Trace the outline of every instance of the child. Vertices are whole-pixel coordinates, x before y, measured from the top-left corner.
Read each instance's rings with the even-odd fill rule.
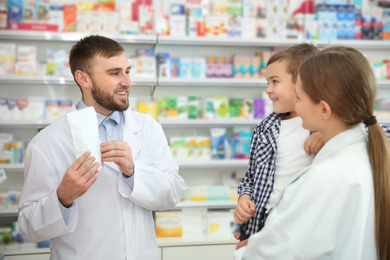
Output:
[[[246,239],[251,235],[261,230],[267,214],[267,210],[275,203],[289,181],[298,171],[311,164],[314,155],[310,151],[316,153],[322,147],[323,143],[322,137],[315,134],[310,137],[310,132],[302,128],[302,120],[297,116],[294,106],[295,92],[294,88],[296,83],[299,65],[308,55],[318,52],[317,48],[310,44],[303,43],[282,50],[273,55],[268,62],[267,66],[266,77],[269,86],[266,91],[273,104],[273,112],[260,123],[254,130],[250,151],[250,157],[248,170],[238,187],[239,200],[235,210],[234,216],[236,223],[241,224],[240,229],[241,241]],[[307,141],[304,149],[305,140]]]
[[[390,150],[389,143],[384,132],[378,124],[373,114],[376,91],[375,77],[368,61],[362,54],[353,48],[341,47],[331,47],[308,57],[301,65],[296,86],[295,112],[303,119],[303,128],[321,133],[326,143],[316,156],[311,165],[298,173],[286,188],[276,205],[271,211],[264,229],[251,237],[247,246],[236,251],[236,259],[390,259],[390,253],[390,206]],[[362,121],[368,128],[368,136],[362,125]]]

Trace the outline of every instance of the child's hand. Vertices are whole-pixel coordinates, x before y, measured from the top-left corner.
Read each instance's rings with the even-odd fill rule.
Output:
[[[235,249],[237,250],[242,247],[245,246],[247,246],[248,240],[249,239],[246,239],[242,241],[237,242],[239,243],[237,244]],[[242,235],[238,232],[236,233],[234,233],[234,238],[238,240],[240,240],[241,236]]]
[[[319,132],[315,132],[312,134],[305,140],[304,147],[305,152],[309,155],[311,155],[311,153],[317,154],[321,148],[322,148],[325,143],[323,138],[322,136]]]
[[[248,242],[248,239],[241,241],[237,244],[235,249],[237,250],[242,247],[247,246]]]
[[[238,224],[242,224],[251,218],[254,214],[256,208],[255,204],[251,201],[251,199],[250,195],[246,194],[245,194],[240,197],[237,205],[234,212],[234,218],[236,223]]]

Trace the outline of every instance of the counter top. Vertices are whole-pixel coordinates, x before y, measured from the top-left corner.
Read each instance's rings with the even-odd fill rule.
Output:
[[[172,247],[179,246],[200,245],[211,245],[232,244],[237,244],[238,242],[233,236],[232,234],[229,238],[229,236],[214,236],[202,235],[204,236],[188,237],[175,237],[157,238],[157,242],[159,247]]]
[[[171,237],[157,238],[158,247],[173,247],[188,246],[211,245],[226,245],[237,244],[238,242],[231,234],[231,237],[225,235],[223,236],[217,236],[201,235],[203,236],[179,237]],[[36,248],[36,243],[22,243],[24,244],[16,243],[12,243],[5,246],[0,244],[0,251],[4,251],[4,256],[20,255],[43,254],[50,254],[50,248]]]

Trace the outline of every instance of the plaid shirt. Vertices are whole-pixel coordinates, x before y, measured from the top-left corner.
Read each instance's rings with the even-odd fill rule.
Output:
[[[254,216],[245,223],[243,225],[246,235],[249,236],[259,231],[261,218],[265,211],[265,207],[273,190],[276,165],[277,142],[279,137],[281,122],[281,120],[289,114],[278,114],[272,113],[264,119],[254,130],[250,148],[250,156],[248,169],[244,177],[238,186],[238,192],[239,196],[246,194],[250,195],[256,206]],[[386,134],[390,142],[390,128],[386,125],[380,124]]]
[[[279,137],[281,123],[281,119],[289,114],[281,114],[271,113],[254,129],[250,149],[249,164],[248,169],[244,177],[238,186],[238,192],[239,196],[246,194],[250,195],[256,206],[256,209],[253,217],[243,224],[246,235],[251,235],[259,231],[261,216],[270,197],[274,184],[274,178],[276,166],[275,162],[277,149],[277,141]]]

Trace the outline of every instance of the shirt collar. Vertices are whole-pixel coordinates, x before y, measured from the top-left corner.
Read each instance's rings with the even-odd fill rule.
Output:
[[[102,115],[97,112],[96,111],[98,121],[98,125],[101,125],[103,121],[107,118],[113,120],[116,124],[120,124],[122,120],[123,116],[123,112],[122,112],[115,111],[108,116],[106,116]],[[82,99],[75,105],[77,109],[78,110],[86,108],[87,108],[87,106],[83,101]]]

